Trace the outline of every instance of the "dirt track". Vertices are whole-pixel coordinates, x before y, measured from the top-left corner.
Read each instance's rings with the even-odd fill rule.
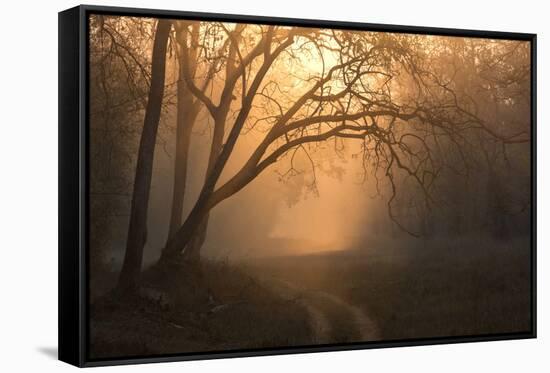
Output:
[[[293,300],[305,308],[310,316],[310,327],[315,333],[315,339],[314,343],[321,344],[327,344],[336,342],[365,341],[373,341],[379,339],[379,334],[376,325],[368,315],[360,308],[350,304],[335,295],[319,290],[304,289],[294,284],[271,277],[266,276],[260,280],[265,286],[271,289],[287,300]]]

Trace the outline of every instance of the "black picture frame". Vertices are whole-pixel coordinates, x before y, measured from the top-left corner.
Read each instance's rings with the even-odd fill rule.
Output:
[[[537,117],[536,60],[536,34],[486,31],[410,26],[387,25],[349,22],[220,14],[162,10],[81,5],[59,13],[59,77],[59,249],[58,253],[59,267],[59,360],[81,367],[223,358],[258,356],[409,346],[536,338],[536,121]],[[531,256],[531,327],[528,331],[517,333],[477,335],[455,337],[427,338],[373,342],[246,350],[200,353],[186,353],[164,356],[94,360],[89,359],[87,354],[88,334],[88,283],[87,279],[88,267],[89,208],[88,193],[89,146],[88,119],[88,33],[87,22],[89,14],[97,14],[216,21],[256,23],[295,26],[310,26],[343,29],[483,38],[520,40],[529,42],[531,46]]]

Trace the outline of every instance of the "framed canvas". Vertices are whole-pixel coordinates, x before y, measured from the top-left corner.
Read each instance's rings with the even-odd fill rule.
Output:
[[[536,336],[536,179],[536,35],[528,34],[90,6],[80,6],[59,13],[59,359],[73,365],[90,366],[528,338]]]

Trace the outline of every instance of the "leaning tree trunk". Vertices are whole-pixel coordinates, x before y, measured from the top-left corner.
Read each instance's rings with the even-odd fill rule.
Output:
[[[208,212],[202,219],[201,221],[189,242],[185,247],[183,254],[183,259],[188,262],[196,262],[200,261],[200,251],[206,239],[210,214]],[[212,141],[208,164],[207,167],[206,178],[211,173],[221,151],[223,144],[223,136],[225,128],[225,121],[227,116],[228,106],[226,111],[219,114],[219,119],[216,121],[214,135]]]
[[[180,228],[168,242],[161,255],[159,263],[163,263],[178,262],[182,260],[190,264],[200,261],[200,251],[197,247],[193,245],[202,224],[209,213],[210,209],[209,202],[210,202],[211,192],[202,192],[193,208]]]
[[[209,157],[205,179],[206,182],[222,150],[225,131],[225,124],[232,100],[234,95],[229,95],[222,93],[222,97],[214,117],[214,130]],[[189,263],[195,263],[200,261],[200,251],[205,242],[208,228],[209,214],[207,213],[201,220],[195,231],[191,236],[184,248],[182,258]],[[226,77],[234,74],[236,67],[233,62],[237,54],[237,49],[236,45],[240,39],[239,32],[242,25],[235,30],[234,41],[229,51],[228,60],[226,66]],[[190,64],[196,57],[196,51],[192,50]],[[170,239],[174,237],[172,233],[166,245],[170,245]],[[198,37],[198,33],[195,33],[195,41]],[[193,68],[197,67],[189,64]]]
[[[184,223],[171,235],[161,256],[161,262],[166,262],[183,260],[188,264],[197,264],[200,260],[200,250],[205,241],[209,217],[210,208],[208,205],[215,185],[214,176],[217,180],[218,175],[212,175],[217,160],[223,144],[223,130],[225,123],[221,122],[216,122],[215,128],[207,170],[205,184],[197,201]],[[183,255],[178,255],[180,254],[183,250]],[[182,231],[186,231],[182,235]]]
[[[205,242],[210,214],[207,213],[199,219],[200,221],[184,249],[182,258],[189,264],[200,262],[200,251]],[[211,149],[211,155],[214,154],[217,156],[211,156],[207,169],[207,175],[210,173],[213,166],[221,148],[222,144],[221,140],[214,139]],[[170,241],[174,236],[175,232],[181,227],[181,218],[176,228],[170,231],[169,238],[167,244],[168,245]]]
[[[205,242],[209,223],[210,213],[208,212],[202,217],[202,221],[198,225],[189,242],[185,247],[183,258],[186,262],[195,263],[200,261],[200,251]],[[205,179],[205,182],[212,171],[223,146],[223,137],[225,130],[225,122],[227,115],[229,106],[228,105],[224,112],[220,112],[218,119],[215,124],[215,129],[212,141]]]
[[[207,230],[208,228],[209,214],[207,214],[202,220],[186,247],[183,253],[183,258],[186,262],[191,263],[195,263],[200,261],[200,255],[201,249],[206,239]]]
[[[247,92],[243,97],[241,108],[227,137],[225,143],[223,143],[225,121],[233,94],[225,95],[225,87],[218,110],[214,115],[215,119],[213,142],[209,162],[209,167],[204,184],[197,200],[183,224],[169,241],[163,250],[160,261],[168,261],[177,260],[183,250],[183,260],[199,258],[199,253],[187,249],[193,238],[200,232],[200,228],[208,217],[211,209],[224,199],[241,189],[257,175],[254,167],[241,175],[246,182],[241,185],[237,183],[223,192],[214,193],[215,187],[229,158],[232,153],[238,138],[252,108],[252,103],[259,87],[273,62],[286,48],[294,42],[291,36],[273,52],[269,52],[273,35],[273,27],[267,33],[264,51],[264,59],[253,80]],[[218,138],[220,142],[220,148],[214,147]]]
[[[146,108],[143,128],[140,141],[134,182],[126,250],[123,264],[118,283],[119,290],[133,290],[137,287],[143,259],[143,251],[146,240],[147,230],[146,231],[148,205],[149,199],[155,146],[161,111],[161,107],[164,94],[167,43],[172,22],[168,20],[158,20],[153,47],[150,89]]]

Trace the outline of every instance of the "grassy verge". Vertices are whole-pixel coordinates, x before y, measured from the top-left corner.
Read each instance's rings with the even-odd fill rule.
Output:
[[[205,262],[200,269],[183,268],[176,265],[160,270],[153,267],[145,272],[140,294],[132,296],[117,296],[112,293],[97,297],[91,305],[90,332],[90,352],[92,358],[127,357],[140,355],[147,356],[164,354],[304,345],[312,342],[312,331],[308,328],[307,312],[296,302],[283,299],[264,287],[236,266],[213,262]]]
[[[356,250],[290,257],[269,258],[249,262],[250,273],[263,273],[311,289],[319,289],[332,294],[364,310],[376,324],[382,340],[521,332],[529,331],[530,322],[530,258],[528,237],[507,241],[500,241],[470,237],[451,240],[419,241],[414,245],[397,241],[378,242],[372,247],[361,248]]]

